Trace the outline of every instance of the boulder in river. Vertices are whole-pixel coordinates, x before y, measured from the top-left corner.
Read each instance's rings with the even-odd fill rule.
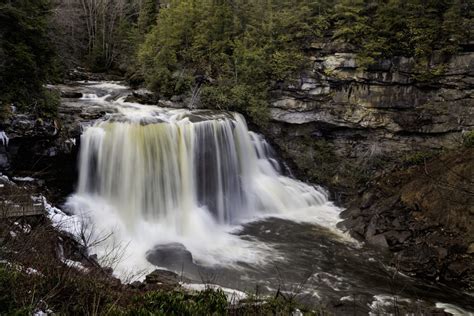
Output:
[[[147,253],[147,260],[153,264],[161,267],[165,267],[171,269],[181,270],[183,266],[188,266],[193,265],[193,260],[191,252],[188,251],[185,246],[179,243],[170,243],[166,244],[158,245]]]

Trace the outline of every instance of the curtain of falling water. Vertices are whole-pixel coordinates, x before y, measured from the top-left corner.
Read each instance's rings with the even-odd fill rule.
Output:
[[[271,153],[271,149],[262,137],[249,131],[242,116],[235,114],[233,118],[210,119],[192,123],[188,120],[148,124],[132,122],[102,122],[87,129],[82,136],[78,193],[96,195],[105,199],[115,207],[125,222],[129,223],[139,218],[152,222],[163,222],[184,236],[191,227],[190,213],[204,207],[221,224],[232,224],[256,214],[267,212],[276,213],[324,204],[327,200],[325,194],[313,187],[280,174],[278,164]]]

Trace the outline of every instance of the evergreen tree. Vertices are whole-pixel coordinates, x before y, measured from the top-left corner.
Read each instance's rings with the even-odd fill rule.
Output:
[[[332,18],[334,21],[335,31],[334,29],[333,39],[341,39],[352,44],[359,45],[368,35],[370,31],[369,18],[365,13],[366,6],[364,0],[342,0],[335,6]]]
[[[151,28],[155,24],[158,12],[159,1],[155,0],[144,0],[141,8],[139,13],[138,26],[139,30],[141,34],[145,34],[149,32]]]
[[[14,104],[22,110],[26,110],[41,115],[54,115],[57,107],[57,98],[52,97],[51,93],[44,88],[44,84],[55,76],[55,52],[48,36],[48,24],[51,11],[51,4],[49,0],[19,0],[4,2],[0,6],[0,39],[3,57],[0,66],[0,99],[5,104]]]

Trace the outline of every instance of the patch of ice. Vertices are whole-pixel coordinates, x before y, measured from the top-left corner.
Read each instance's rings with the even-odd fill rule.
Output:
[[[445,303],[437,303],[435,304],[436,308],[444,310],[444,312],[445,312],[454,316],[474,316],[474,312],[465,310],[465,309],[459,307],[451,304]]]
[[[68,259],[62,259],[61,261],[69,267],[85,272],[89,271],[88,270],[81,262],[75,261]]]
[[[54,227],[62,231],[67,232],[73,235],[73,236],[77,236],[81,233],[82,227],[81,221],[78,216],[74,215],[68,215],[58,208],[54,207],[50,204],[48,202],[44,196],[37,197],[32,197],[33,201],[42,203],[47,213],[49,218],[53,224]]]
[[[234,289],[227,288],[214,284],[202,284],[196,283],[192,284],[184,283],[180,283],[180,284],[184,289],[192,291],[203,291],[208,289],[219,290],[217,289],[222,290],[225,295],[226,295],[227,299],[230,304],[237,304],[242,300],[246,299],[249,296],[245,293]]]
[[[23,232],[27,234],[27,233],[31,232],[31,226],[28,224],[21,224],[17,222],[14,222],[14,225],[20,228]]]
[[[36,179],[31,177],[14,177],[12,178],[14,181],[25,182],[32,182],[36,181]]]
[[[4,175],[0,175],[0,182],[3,182],[5,184],[12,184],[10,185],[14,184],[13,185],[15,184],[11,181],[10,180],[8,177],[9,176]]]

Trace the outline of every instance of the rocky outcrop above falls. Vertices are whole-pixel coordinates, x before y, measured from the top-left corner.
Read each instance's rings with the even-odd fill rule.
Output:
[[[345,48],[327,44],[314,44],[310,56],[312,63],[308,70],[290,84],[274,91],[274,98],[270,112],[272,120],[265,132],[282,151],[284,156],[295,164],[308,179],[325,185],[345,194],[372,175],[373,171],[389,161],[398,160],[416,152],[428,152],[459,146],[461,132],[474,129],[474,52],[462,52],[445,61],[433,60],[432,72],[438,71],[427,80],[426,73],[420,73],[413,59],[401,57],[381,61],[365,70],[358,67],[356,54],[345,52]]]
[[[474,287],[474,161],[474,148],[468,148],[447,153],[416,166],[401,170],[396,170],[373,180],[367,189],[361,191],[342,215],[346,220],[339,225],[351,232],[352,236],[360,240],[365,240],[374,246],[387,248],[394,252],[396,265],[402,272],[448,283],[460,284]]]

